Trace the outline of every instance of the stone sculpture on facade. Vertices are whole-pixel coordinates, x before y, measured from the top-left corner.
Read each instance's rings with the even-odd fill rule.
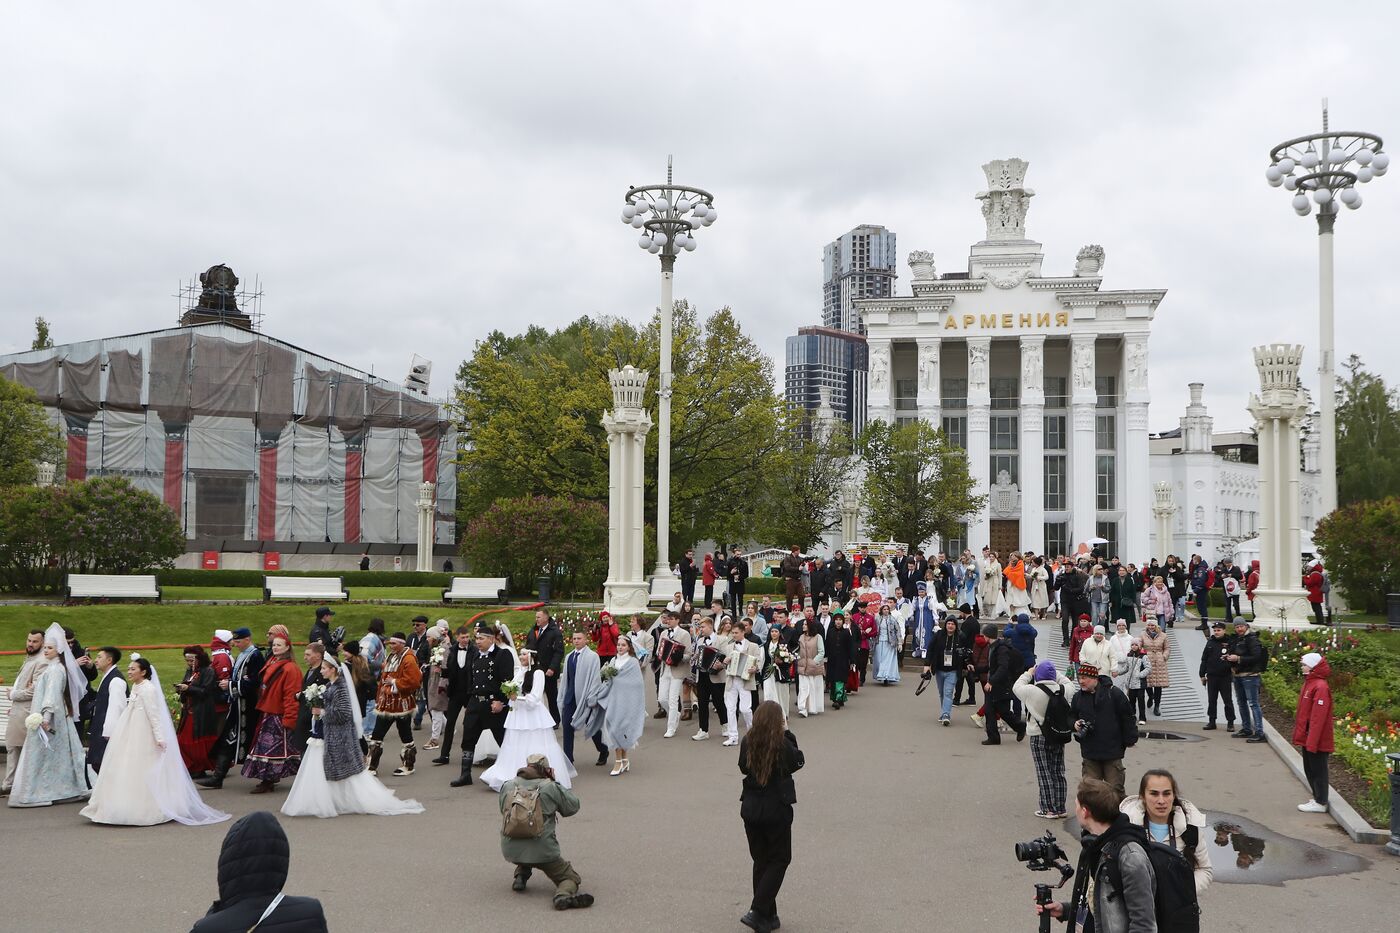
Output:
[[[1033,190],[1024,186],[1024,179],[1028,165],[1026,161],[1018,159],[994,160],[982,166],[988,185],[988,190],[977,193],[986,225],[986,241],[1021,240],[1025,238],[1025,222],[1030,199],[1034,194]]]
[[[1006,519],[1018,517],[1021,511],[1021,495],[1018,484],[1011,482],[1009,471],[1002,469],[996,474],[996,481],[989,489],[989,505],[992,515],[999,519]]]
[[[1031,344],[1023,347],[1022,354],[1022,389],[1038,391],[1043,389],[1043,363],[1042,348],[1038,345]]]
[[[1143,389],[1147,388],[1148,371],[1146,343],[1140,339],[1128,341],[1127,380],[1129,389]]]
[[[1073,347],[1073,372],[1074,388],[1078,390],[1092,390],[1094,386],[1094,347],[1090,344],[1080,344],[1076,343]]]
[[[887,405],[889,386],[889,359],[887,349],[879,349],[871,347],[870,354],[869,395],[872,405]]]
[[[653,422],[642,406],[648,375],[629,365],[609,372],[614,404],[613,410],[604,413],[602,422],[607,434],[609,449],[609,569],[604,588],[604,606],[612,614],[643,612],[648,606],[649,588],[643,575],[644,471],[646,439]]]
[[[933,252],[918,250],[908,254],[908,262],[914,282],[934,281],[937,277]]]
[[[971,344],[968,349],[969,359],[969,390],[986,388],[988,382],[988,369],[987,364],[988,350],[986,346]]]
[[[1096,244],[1089,244],[1080,249],[1076,257],[1076,263],[1074,271],[1074,277],[1097,277],[1101,275],[1105,258],[1103,247]]]
[[[935,382],[939,358],[939,349],[935,343],[920,342],[918,346],[918,366],[919,388],[927,392],[931,392],[937,389]]]

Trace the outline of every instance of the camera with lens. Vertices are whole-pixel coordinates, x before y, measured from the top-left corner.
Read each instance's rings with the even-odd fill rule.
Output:
[[[1028,869],[1035,871],[1046,871],[1054,869],[1057,863],[1067,863],[1067,856],[1057,843],[1053,833],[1047,832],[1043,837],[1014,844],[1015,854],[1018,861],[1026,862]]]

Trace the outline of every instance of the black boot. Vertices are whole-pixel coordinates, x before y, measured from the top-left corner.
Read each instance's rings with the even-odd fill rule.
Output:
[[[217,764],[215,769],[212,775],[196,782],[200,786],[212,789],[221,789],[223,785],[224,779],[231,766],[231,762],[221,759]]]
[[[473,782],[471,774],[472,762],[472,753],[465,753],[462,759],[462,767],[460,777],[456,780],[450,782],[450,786],[455,787],[470,786]]]
[[[376,774],[382,754],[382,742],[378,741],[371,741],[369,756],[366,767],[366,770],[372,775]]]
[[[416,762],[416,746],[412,743],[408,743],[404,748],[401,754],[401,766],[394,771],[394,775],[399,776],[413,775]]]

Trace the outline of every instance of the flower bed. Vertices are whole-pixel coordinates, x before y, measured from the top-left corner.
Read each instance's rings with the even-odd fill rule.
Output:
[[[1334,757],[1362,782],[1363,789],[1350,802],[1375,826],[1388,827],[1390,816],[1390,793],[1386,754],[1400,751],[1400,669],[1393,656],[1363,635],[1333,630],[1316,630],[1293,633],[1261,633],[1261,638],[1270,650],[1270,663],[1261,680],[1272,702],[1284,711],[1289,737],[1303,678],[1299,661],[1304,654],[1315,651],[1325,656],[1331,669],[1330,682],[1334,700]]]

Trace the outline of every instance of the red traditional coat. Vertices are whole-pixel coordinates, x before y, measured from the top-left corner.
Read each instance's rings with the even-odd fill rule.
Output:
[[[387,655],[382,669],[376,696],[376,715],[394,718],[405,716],[415,712],[417,703],[417,692],[423,676],[414,655],[406,646],[401,646],[396,654],[392,652]]]

